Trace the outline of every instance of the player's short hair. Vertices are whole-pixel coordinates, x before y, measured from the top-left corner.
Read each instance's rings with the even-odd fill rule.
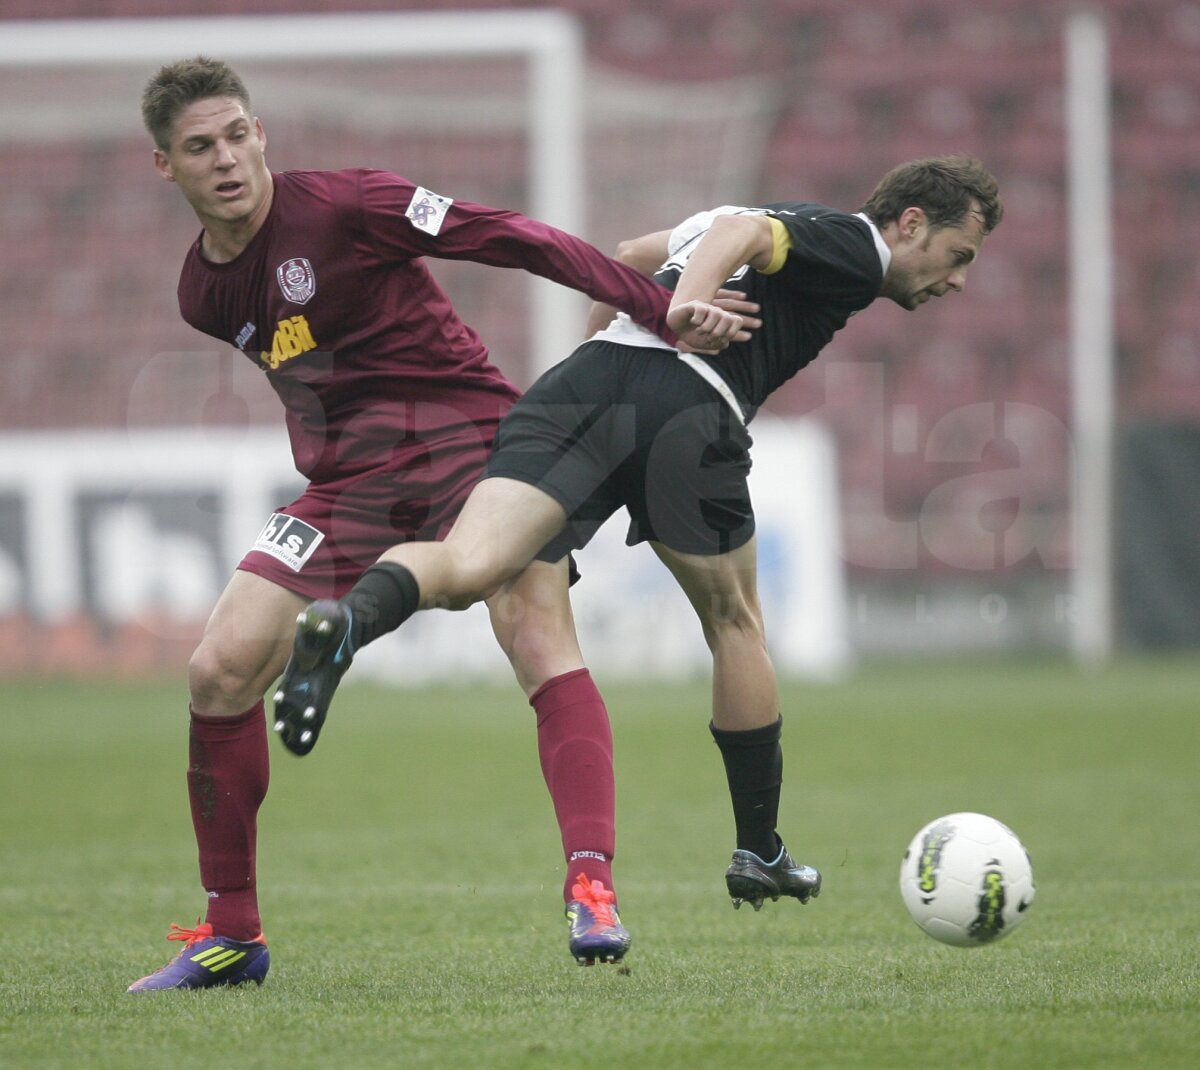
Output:
[[[910,161],[895,167],[881,179],[862,210],[879,227],[897,220],[907,207],[922,208],[932,228],[961,225],[976,204],[983,221],[984,234],[990,233],[1001,220],[1003,213],[996,180],[978,159],[965,153]]]
[[[142,112],[144,125],[159,149],[165,151],[169,148],[173,126],[180,113],[194,102],[215,97],[226,97],[241,101],[248,114],[251,110],[249,94],[239,75],[224,62],[203,56],[198,56],[163,66],[146,84],[142,98]]]

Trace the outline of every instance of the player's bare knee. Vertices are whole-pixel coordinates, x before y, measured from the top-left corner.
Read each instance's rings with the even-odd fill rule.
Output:
[[[582,658],[571,622],[556,628],[546,618],[534,613],[507,627],[497,625],[495,630],[501,646],[508,658],[521,687],[530,694],[547,681],[583,665]]]
[[[422,599],[422,609],[440,609],[454,611],[463,611],[488,598],[492,591],[477,582],[473,582],[470,576],[457,576],[455,584]]]
[[[192,707],[201,712],[209,711],[219,713],[229,712],[231,706],[237,706],[247,701],[246,695],[254,690],[254,674],[250,672],[234,658],[228,657],[216,646],[202,643],[194,652],[189,662],[188,671],[189,687]]]
[[[562,598],[546,598],[546,590],[518,583],[504,587],[489,599],[488,604],[493,630],[522,687],[529,693],[548,680],[583,664],[563,583]]]
[[[473,562],[460,564],[455,575],[456,582],[449,593],[452,603],[451,608],[466,608],[475,603],[492,599],[510,579],[521,570],[514,568],[502,568],[486,561],[482,563]]]
[[[509,660],[516,666],[523,667],[529,674],[537,674],[540,666],[553,660],[559,647],[559,637],[538,614],[525,613],[512,620],[507,628],[496,627],[498,638]]]
[[[741,644],[756,642],[765,645],[765,630],[757,601],[746,598],[742,593],[713,592],[700,613],[701,624],[708,646],[714,650],[724,644],[735,642]]]

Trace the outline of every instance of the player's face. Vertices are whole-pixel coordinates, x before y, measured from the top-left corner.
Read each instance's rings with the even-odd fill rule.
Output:
[[[260,220],[269,204],[271,181],[265,158],[265,136],[260,122],[248,114],[243,104],[233,98],[215,97],[194,102],[181,112],[174,125],[168,151],[154,150],[155,165],[164,178],[177,184],[206,227],[237,226]]]
[[[907,208],[898,221],[884,230],[892,252],[892,259],[881,293],[906,309],[913,310],[935,297],[940,297],[949,292],[960,292],[965,288],[968,265],[977,257],[984,237],[982,216],[970,211],[962,225],[931,228],[922,210]]]

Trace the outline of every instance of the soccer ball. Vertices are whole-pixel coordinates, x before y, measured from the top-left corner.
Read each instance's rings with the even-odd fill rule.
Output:
[[[963,811],[940,817],[921,828],[911,841],[900,867],[900,891],[907,910],[919,927],[934,939],[953,946],[970,947],[993,942],[1011,933],[1020,924],[1034,899],[1035,889],[1029,855],[1018,838],[1008,827],[990,816]]]

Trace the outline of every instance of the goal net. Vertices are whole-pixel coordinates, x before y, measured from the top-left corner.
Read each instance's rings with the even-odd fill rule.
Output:
[[[8,340],[0,419],[10,432],[0,444],[0,623],[14,640],[0,657],[20,667],[90,668],[163,664],[186,654],[222,585],[271,510],[297,493],[276,397],[250,362],[182,323],[174,294],[180,263],[199,226],[178,191],[156,175],[140,117],[140,89],[161,63],[200,53],[226,58],[241,72],[268,136],[268,160],[274,169],[367,166],[394,170],[441,194],[521,211],[573,231],[609,251],[623,238],[671,226],[696,206],[752,199],[780,95],[771,82],[755,79],[678,86],[587,68],[577,23],[560,11],[497,12],[139,20],[8,22],[0,42],[0,162],[0,220],[8,240],[0,299]],[[434,260],[430,266],[505,373],[522,387],[581,340],[587,300],[528,274]],[[493,669],[499,657],[481,611],[472,614],[479,644],[437,643],[438,615],[406,632],[422,676],[444,672],[438,653]],[[703,657],[697,632],[678,666]],[[621,550],[622,575],[638,573],[636,558]],[[606,618],[616,608],[586,608],[580,616]],[[48,631],[54,641],[21,642]]]

